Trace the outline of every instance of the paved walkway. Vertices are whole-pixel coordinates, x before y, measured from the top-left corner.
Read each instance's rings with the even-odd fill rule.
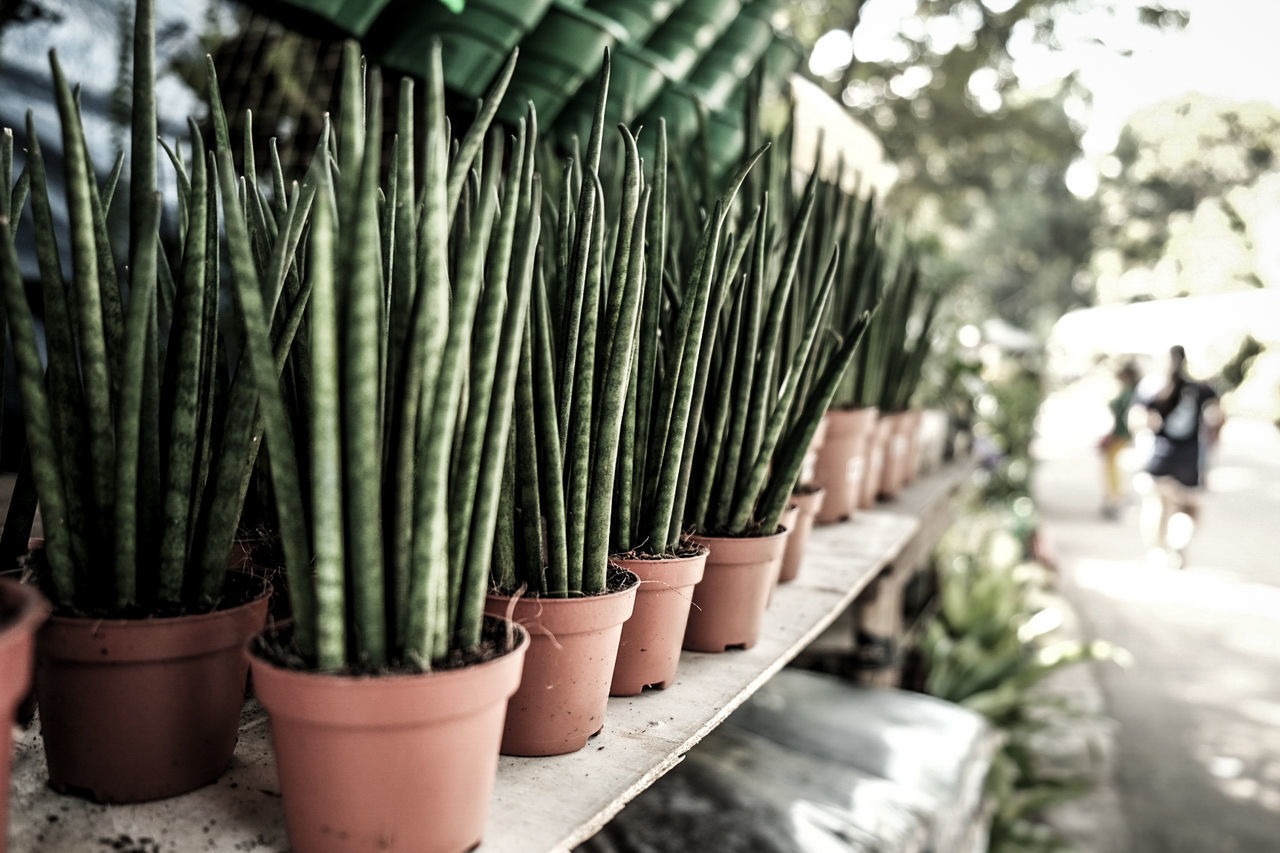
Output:
[[[1100,759],[1106,782],[1094,796],[1066,813],[1081,849],[1121,853],[1200,853],[1204,851],[1280,851],[1280,559],[1280,432],[1268,423],[1228,421],[1204,500],[1201,523],[1182,572],[1148,567],[1137,534],[1136,509],[1130,508],[1118,522],[1101,519],[1100,463],[1092,444],[1105,428],[1105,389],[1083,386],[1052,397],[1041,412],[1037,496],[1044,527],[1059,563],[1062,592],[1074,606],[1085,639],[1105,639],[1127,650],[1132,661],[1124,667],[1109,663],[1080,668],[1074,676],[1085,696],[1100,696],[1104,713],[1115,721],[1112,739],[1104,723],[1095,732],[1105,746]]]

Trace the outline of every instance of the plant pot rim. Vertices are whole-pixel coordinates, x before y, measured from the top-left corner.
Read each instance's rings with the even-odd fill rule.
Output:
[[[703,543],[691,541],[689,544],[697,549],[694,554],[669,554],[655,555],[631,552],[610,554],[609,559],[614,566],[627,570],[616,561],[623,561],[639,563],[658,563],[694,560],[705,557],[710,551],[710,547]]]
[[[603,592],[595,594],[587,595],[577,591],[571,591],[565,596],[544,596],[534,592],[509,592],[491,589],[486,594],[488,598],[513,600],[517,602],[528,600],[536,600],[545,604],[599,600],[611,596],[625,594],[640,583],[639,576],[633,572],[620,566],[612,566],[629,577],[624,584],[615,589],[607,589]]]
[[[293,680],[297,682],[305,681],[309,684],[329,684],[335,686],[343,685],[356,688],[373,683],[390,686],[398,684],[420,684],[424,678],[447,680],[452,676],[498,665],[509,655],[527,648],[530,641],[530,635],[524,626],[505,617],[486,615],[506,624],[509,629],[513,629],[514,643],[508,648],[484,660],[448,668],[435,668],[422,672],[366,673],[356,674],[325,672],[314,669],[300,669],[282,666],[258,652],[252,639],[245,647],[244,654],[251,665],[269,668],[277,678]],[[272,629],[267,629],[254,638],[272,633]]]
[[[784,526],[781,530],[772,534],[752,536],[718,536],[699,534],[694,534],[692,538],[702,543],[708,544],[714,552],[714,542],[739,542],[748,541],[771,540],[777,539],[787,535],[788,531]]]

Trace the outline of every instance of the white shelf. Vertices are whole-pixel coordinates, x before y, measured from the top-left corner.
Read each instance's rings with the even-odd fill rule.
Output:
[[[604,731],[576,754],[547,758],[502,757],[485,840],[479,853],[533,853],[568,850],[595,834],[628,802],[682,760],[682,756],[824,630],[884,567],[903,554],[922,551],[918,536],[932,536],[967,468],[952,467],[918,481],[890,504],[858,514],[852,522],[814,529],[798,579],[777,589],[758,644],[750,650],[711,654],[684,652],[676,682],[667,690],[610,700]],[[14,853],[80,853],[93,850],[158,851],[287,851],[287,843],[265,713],[254,701],[246,705],[233,767],[215,785],[159,803],[108,807],[58,795],[46,787],[44,762],[37,726],[17,731],[10,810],[10,850]]]

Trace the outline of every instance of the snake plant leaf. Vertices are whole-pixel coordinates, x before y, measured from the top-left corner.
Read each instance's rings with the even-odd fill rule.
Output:
[[[315,206],[310,243],[311,321],[311,404],[312,524],[315,558],[316,658],[320,670],[337,670],[346,663],[344,513],[349,509],[344,501],[342,460],[341,395],[339,354],[338,296],[335,278],[334,216],[328,196],[322,193],[320,202]]]
[[[709,506],[711,495],[715,493],[722,494],[731,488],[727,481],[729,477],[736,477],[736,466],[729,463],[727,453],[722,456],[726,443],[726,431],[729,427],[733,392],[740,382],[734,382],[739,361],[745,362],[753,350],[745,348],[745,340],[742,334],[743,316],[749,302],[748,294],[740,293],[734,302],[726,337],[731,345],[724,348],[710,410],[711,418],[705,423],[706,437],[699,479],[693,491],[693,501],[687,506],[685,517],[697,520],[697,525],[711,530],[719,526],[727,510],[712,516]],[[742,340],[744,346],[733,346],[732,342]]]
[[[428,663],[446,629],[435,617],[442,605],[440,567],[448,565],[447,508],[448,436],[432,435],[431,422],[437,413],[436,398],[442,377],[440,369],[452,325],[437,321],[450,313],[448,169],[449,138],[445,123],[442,62],[439,41],[429,45],[428,76],[425,87],[423,194],[418,224],[417,282],[406,359],[401,368],[405,393],[401,411],[401,442],[400,457],[403,467],[397,482],[396,530],[404,530],[393,550],[393,575],[408,579],[408,593],[397,612],[397,624],[403,625],[401,639],[406,656]],[[412,526],[399,527],[405,517],[413,520]],[[415,460],[412,468],[402,463],[411,457]],[[428,446],[423,446],[429,436],[435,440]],[[419,448],[431,452],[419,456]]]
[[[447,205],[450,225],[454,220],[463,185],[482,146],[490,126],[498,110],[515,70],[519,52],[516,47],[495,78],[476,112],[475,118],[459,145],[457,152],[450,163],[447,187]]]
[[[185,568],[190,564],[192,503],[200,501],[201,495],[194,490],[198,466],[201,398],[211,391],[204,385],[201,364],[205,335],[212,333],[204,324],[205,317],[207,273],[205,268],[208,224],[208,178],[204,150],[193,135],[193,161],[182,260],[182,284],[177,293],[169,345],[173,376],[173,390],[168,409],[171,413],[168,436],[169,458],[163,505],[163,524],[160,536],[159,565],[162,592],[181,593]]]
[[[519,530],[510,563],[503,561],[495,551],[493,576],[494,586],[501,590],[512,590],[516,585],[515,564],[537,567],[537,571],[527,573],[533,580],[530,592],[545,593],[545,575],[542,569],[546,564],[542,544],[543,513],[539,488],[539,448],[535,416],[534,381],[534,316],[539,310],[536,300],[542,284],[535,280],[532,307],[527,311],[515,392],[515,434],[511,440],[513,485],[518,491],[513,497],[512,513],[517,517]]]
[[[271,450],[269,467],[273,482],[278,520],[293,605],[295,642],[304,654],[313,656],[315,645],[315,612],[314,593],[311,589],[309,548],[299,483],[298,464],[289,434],[288,420],[271,351],[269,324],[256,271],[253,264],[247,226],[237,200],[237,186],[229,148],[221,148],[217,154],[216,177],[221,190],[221,199],[234,287],[245,336],[245,366],[251,373],[268,442]]]
[[[417,453],[422,469],[417,502],[419,515],[415,523],[414,562],[421,566],[449,566],[448,521],[443,515],[432,519],[434,501],[441,508],[448,506],[449,480],[455,435],[460,414],[459,402],[465,383],[469,348],[482,285],[484,262],[497,206],[497,191],[492,185],[486,183],[459,270],[448,315],[449,325],[429,417],[420,419]],[[419,592],[420,600],[410,604],[409,645],[426,661],[442,656],[449,646],[450,626],[455,615],[449,603],[459,601],[461,578],[437,568],[420,579],[428,586]],[[421,649],[429,645],[430,654],[422,654]]]
[[[770,400],[775,392],[778,373],[775,369],[787,306],[804,244],[804,238],[811,222],[816,201],[818,183],[815,171],[807,185],[800,206],[788,229],[788,243],[772,292],[759,343],[759,362],[754,379],[749,421],[746,428],[742,455],[743,465],[753,465],[760,454],[766,420],[771,409]]]
[[[745,480],[740,486],[734,508],[727,525],[730,532],[742,532],[760,520],[753,517],[758,497],[766,482],[773,453],[784,429],[797,392],[804,361],[808,358],[824,321],[839,264],[839,248],[833,247],[832,256],[822,285],[815,297],[808,315],[805,333],[797,347],[797,356],[784,380],[778,398],[769,411],[768,420],[759,450]]]
[[[633,264],[629,262],[624,292],[620,295],[620,312],[602,386],[603,392],[598,411],[598,435],[592,451],[599,462],[592,476],[584,550],[583,591],[605,590],[615,476],[620,438],[631,375],[631,363],[645,281],[642,262],[638,257]],[[649,193],[647,189],[638,201],[639,209],[629,218],[633,232],[627,245],[637,247],[644,245]],[[638,173],[638,156],[635,151],[635,140],[623,129],[630,154],[635,157]]]
[[[502,264],[513,263],[509,277],[498,272],[486,286],[507,280],[507,307],[496,346],[498,357],[494,365],[494,378],[481,460],[508,459],[516,377],[520,363],[541,221],[541,186],[533,170],[537,128],[534,114],[530,108],[527,124],[522,123],[517,141],[522,144],[521,153],[512,164],[511,173],[520,175],[518,199],[509,195],[507,205],[517,208],[518,215],[513,228],[510,252],[506,252],[513,260],[501,260]],[[490,556],[499,518],[503,516],[510,522],[514,504],[500,515],[499,500],[514,490],[514,480],[507,484],[508,465],[484,464],[476,489],[473,526],[468,539],[468,551],[455,632],[459,648],[475,647],[481,638],[481,618],[490,572]],[[476,345],[483,351],[485,342],[479,338]]]
[[[585,353],[582,341],[583,327],[599,321],[587,308],[596,281],[590,277],[597,274],[602,262],[603,233],[606,226],[603,213],[597,205],[603,189],[596,187],[602,146],[605,112],[610,80],[610,58],[607,49],[598,79],[596,102],[585,161],[574,157],[579,166],[571,172],[581,182],[576,213],[575,240],[569,276],[560,280],[568,284],[568,291],[556,300],[564,321],[563,331],[557,351],[560,357],[560,372],[558,384],[561,389],[559,421],[563,452],[571,465],[573,460],[568,443],[571,428],[571,415],[577,402],[576,396],[583,385],[578,378],[579,358]],[[585,348],[594,352],[594,340]],[[571,571],[576,571],[571,553]]]
[[[146,227],[150,220],[150,205],[157,188],[157,124],[155,80],[155,0],[136,0],[132,48],[130,168],[129,262],[132,269],[138,265],[138,253],[153,239]]]
[[[139,559],[139,485],[140,451],[142,444],[144,387],[146,380],[145,362],[149,341],[147,330],[156,301],[156,257],[158,248],[161,201],[157,192],[148,206],[142,225],[151,236],[150,240],[140,239],[131,273],[130,296],[126,330],[127,347],[122,362],[123,377],[117,410],[117,435],[114,508],[115,546],[115,602],[119,607],[136,603]],[[158,594],[162,601],[176,601],[181,599],[181,562],[175,580],[161,566]]]
[[[357,657],[378,668],[387,662],[381,492],[382,434],[379,404],[380,367],[379,363],[382,292],[377,227],[377,184],[381,159],[380,74],[375,70],[368,78],[369,127],[343,139],[343,150],[363,159],[344,163],[339,211],[340,225],[350,237],[337,252],[344,288],[342,294],[344,320],[340,328],[344,396],[342,409],[344,482],[347,500],[361,511],[345,515],[347,559],[362,567],[351,587]],[[359,62],[348,44],[343,85],[351,84]],[[344,91],[344,109],[352,109],[351,94]],[[349,191],[354,194],[343,203],[342,192]],[[357,182],[348,189],[347,180],[353,175]],[[344,209],[348,210],[349,220],[342,219]]]
[[[843,375],[848,369],[868,327],[870,315],[864,312],[856,321],[825,366],[804,406],[803,411],[797,416],[789,434],[774,454],[774,468],[767,487],[760,496],[757,512],[763,530],[775,530],[793,491],[806,454],[823,415],[830,406]]]
[[[85,162],[85,170],[89,178],[88,184],[90,205],[97,259],[97,268],[101,287],[99,296],[102,313],[102,326],[108,362],[107,369],[111,384],[110,393],[118,393],[120,376],[119,366],[123,345],[123,305],[105,207],[102,202],[98,183],[95,178],[96,171],[81,127],[78,131]]]
[[[45,531],[45,554],[49,570],[53,596],[58,603],[71,606],[76,601],[76,573],[71,544],[71,529],[68,525],[62,465],[74,463],[74,457],[61,456],[53,440],[53,425],[33,319],[26,297],[17,255],[6,219],[0,229],[0,281],[14,354],[34,481],[41,500]]]
[[[502,195],[503,203],[492,244],[488,249],[483,287],[475,325],[466,392],[468,399],[465,417],[462,421],[459,446],[455,459],[450,491],[459,498],[450,511],[450,571],[461,583],[466,569],[473,512],[476,507],[477,487],[485,460],[497,458],[483,456],[499,353],[498,345],[508,300],[507,285],[519,200],[525,129],[521,122],[518,139],[511,145],[515,156],[507,168]],[[497,149],[493,160],[486,164],[496,175],[501,171],[501,151]],[[450,611],[457,614],[461,598]]]
[[[729,337],[730,347],[737,339],[739,352],[735,360],[743,365],[742,377],[735,383],[731,404],[732,414],[727,421],[729,431],[724,440],[723,466],[717,491],[719,498],[714,514],[715,523],[723,522],[729,516],[731,500],[740,477],[745,477],[750,451],[744,452],[748,421],[758,422],[759,418],[751,418],[750,407],[753,401],[753,383],[757,376],[756,364],[766,361],[770,354],[761,348],[760,337],[764,314],[766,263],[769,242],[765,227],[769,213],[767,193],[762,200],[755,223],[752,261],[743,298],[741,335]],[[759,437],[750,442],[753,447],[759,447]]]
[[[80,384],[75,341],[66,285],[63,279],[42,151],[32,114],[29,110],[26,116],[27,146],[27,165],[32,177],[32,208],[36,254],[41,283],[46,351],[48,355],[48,369],[45,379],[52,430],[51,439],[60,463],[55,466],[61,483],[59,500],[67,521],[66,538],[74,566],[86,565],[88,548],[84,535],[85,531],[82,474],[82,448],[86,447],[83,394]],[[40,484],[40,493],[46,493],[47,485]]]
[[[599,314],[603,288],[604,206],[603,188],[596,172],[588,172],[589,185],[597,199],[590,208],[597,220],[591,229],[591,245],[584,272],[584,291],[572,383],[562,388],[566,397],[571,399],[564,442],[565,450],[565,488],[569,582],[570,590],[592,593],[603,591],[603,586],[595,588],[584,585],[594,570],[586,562],[590,556],[586,552],[591,477],[599,458],[593,455],[591,441],[598,410],[594,392],[597,360]],[[605,574],[602,564],[599,575]]]
[[[634,501],[638,508],[644,504],[650,436],[660,360],[659,328],[661,319],[667,245],[667,139],[665,119],[659,119],[655,159],[651,181],[650,222],[646,227],[647,238],[645,268],[648,284],[645,290],[638,344],[637,367],[635,450],[634,470],[637,485]],[[637,529],[627,531],[626,541],[617,543],[620,551],[629,551],[637,544],[634,540],[640,535]]]
[[[12,208],[11,201],[14,138],[12,128],[5,127],[0,133],[0,217],[4,218],[8,226],[12,229],[21,212],[21,208]]]
[[[110,506],[113,500],[114,450],[115,443],[110,395],[111,385],[99,282],[99,259],[95,228],[92,188],[78,109],[54,51],[50,55],[57,105],[63,128],[63,145],[71,236],[73,302],[78,336],[89,450],[87,460],[87,494],[93,510],[86,512],[86,519],[101,518],[101,509]],[[96,547],[102,547],[106,534],[99,522],[91,532]]]
[[[535,287],[533,339],[534,410],[536,418],[537,453],[539,470],[552,472],[539,478],[542,514],[545,519],[546,538],[545,575],[540,592],[554,596],[566,596],[570,590],[568,528],[565,480],[558,472],[564,472],[561,441],[556,415],[558,409],[555,380],[556,373],[552,347],[553,331],[545,284],[539,275]]]

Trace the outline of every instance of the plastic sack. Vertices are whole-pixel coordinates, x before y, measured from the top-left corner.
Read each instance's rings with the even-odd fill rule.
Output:
[[[938,698],[907,691],[860,688],[833,677],[789,669],[779,673],[733,715],[734,723],[792,750],[849,765],[895,783],[912,793],[912,801],[923,806],[928,817],[929,849],[939,851],[985,850],[985,840],[975,849],[970,839],[978,827],[984,781],[1000,742],[1000,735],[981,715]]]
[[[720,853],[868,853],[883,851],[979,851],[985,848],[984,823],[979,813],[982,783],[998,740],[980,717],[949,703],[918,694],[860,688],[839,679],[795,670],[784,670],[686,756],[684,762],[626,807],[605,829],[577,849],[582,853],[663,853],[676,850],[705,850]]]

